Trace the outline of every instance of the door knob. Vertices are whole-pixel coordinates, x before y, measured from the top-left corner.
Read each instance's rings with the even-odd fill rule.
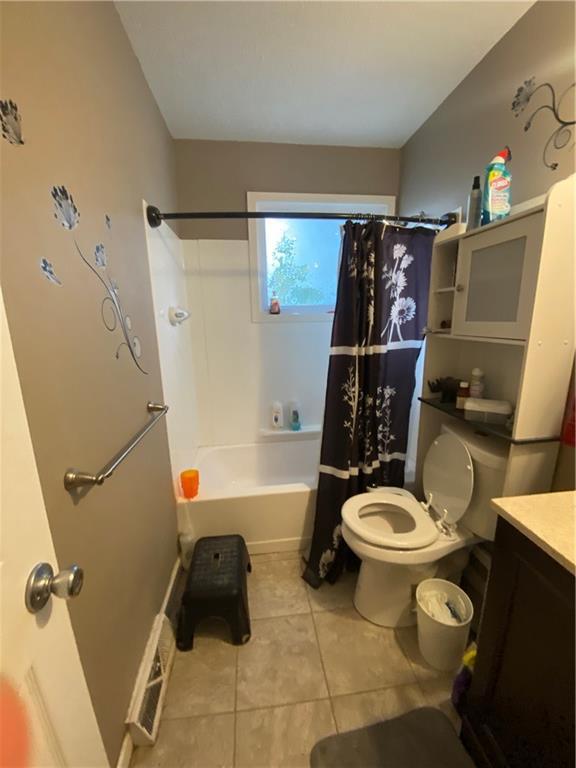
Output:
[[[36,613],[46,605],[51,595],[65,599],[70,599],[78,595],[82,589],[84,576],[83,569],[76,565],[72,565],[55,575],[52,566],[47,563],[39,563],[32,570],[27,581],[25,593],[25,603],[29,612]]]

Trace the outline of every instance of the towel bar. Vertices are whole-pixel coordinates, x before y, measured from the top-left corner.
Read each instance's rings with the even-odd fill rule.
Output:
[[[67,491],[89,485],[102,485],[114,472],[117,468],[151,429],[168,410],[168,406],[151,402],[147,402],[147,412],[153,415],[146,425],[139,430],[129,443],[125,446],[96,474],[92,474],[74,469],[67,470],[64,476],[64,485]]]

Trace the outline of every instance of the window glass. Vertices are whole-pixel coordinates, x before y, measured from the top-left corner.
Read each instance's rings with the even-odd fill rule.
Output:
[[[296,319],[330,319],[335,306],[341,246],[341,229],[346,219],[296,219],[287,217],[263,219],[252,222],[250,228],[251,287],[253,320],[266,320],[273,296],[279,300],[282,320],[292,316]],[[249,210],[261,212],[312,213],[367,213],[381,215],[394,214],[394,197],[363,195],[327,195],[284,193],[248,193]]]
[[[265,221],[266,265],[267,286],[266,301],[268,306],[274,292],[282,307],[299,306],[327,306],[333,308],[335,304],[338,273],[338,264],[341,242],[341,222],[337,220],[305,220],[269,219]]]

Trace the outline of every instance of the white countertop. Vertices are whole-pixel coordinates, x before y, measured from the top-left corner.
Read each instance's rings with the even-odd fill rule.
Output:
[[[576,573],[575,536],[576,491],[550,493],[493,499],[492,503],[498,514],[572,573]]]

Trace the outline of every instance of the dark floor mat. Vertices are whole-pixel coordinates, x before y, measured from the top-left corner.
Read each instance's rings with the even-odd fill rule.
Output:
[[[431,708],[420,708],[401,716],[353,731],[332,736],[319,741],[312,750],[310,757],[310,768],[474,768],[474,764],[459,740],[449,720],[441,711]]]

